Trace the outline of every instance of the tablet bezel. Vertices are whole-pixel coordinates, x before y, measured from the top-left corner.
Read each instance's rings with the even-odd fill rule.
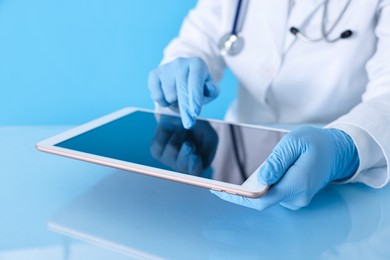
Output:
[[[156,114],[165,114],[150,110],[131,107],[127,107],[81,125],[42,141],[36,144],[36,148],[41,151],[94,163],[129,171],[179,182],[210,189],[253,198],[261,197],[268,191],[269,187],[260,185],[256,177],[257,170],[241,185],[233,184],[224,182],[181,173],[124,161],[64,148],[56,146],[55,145],[66,140],[110,122],[122,117],[138,111],[146,112]],[[261,129],[285,133],[288,132],[287,130],[262,126],[234,123],[235,125]],[[199,118],[202,120],[226,124],[232,124],[232,123],[220,120]]]

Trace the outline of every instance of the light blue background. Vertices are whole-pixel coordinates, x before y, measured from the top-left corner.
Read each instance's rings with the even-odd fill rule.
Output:
[[[0,0],[0,125],[50,124],[78,124],[127,106],[154,108],[147,89],[147,78],[149,71],[159,63],[164,48],[178,32],[182,21],[187,13],[195,4],[196,0],[144,0],[140,1],[122,0],[71,0],[67,1],[53,0]],[[235,78],[228,72],[221,84],[222,94],[216,101],[207,106],[202,116],[218,118],[222,118],[226,108],[235,95]]]

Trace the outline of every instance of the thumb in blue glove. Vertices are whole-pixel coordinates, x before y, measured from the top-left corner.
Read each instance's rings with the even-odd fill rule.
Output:
[[[200,114],[203,105],[211,101],[217,97],[219,93],[217,86],[213,82],[208,70],[207,64],[201,58],[178,58],[172,62],[165,64],[150,72],[148,82],[149,91],[153,100],[163,107],[169,107],[173,109],[179,108],[181,118],[183,125],[187,130],[194,126],[196,117]]]
[[[325,187],[329,182],[344,179],[353,175],[359,167],[359,159],[357,150],[350,136],[341,130],[328,128],[323,129],[311,127],[303,127],[291,132],[282,138],[271,154],[259,170],[258,175],[258,181],[264,184],[273,185],[269,192],[262,197],[255,199],[232,195],[220,192],[212,192],[225,200],[238,204],[260,210],[265,209],[279,203],[281,205],[287,208],[295,210],[307,206],[318,191]]]

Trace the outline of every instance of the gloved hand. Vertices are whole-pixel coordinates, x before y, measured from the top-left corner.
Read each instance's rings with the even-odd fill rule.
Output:
[[[225,200],[238,204],[260,210],[270,207],[278,203],[287,208],[295,210],[308,205],[316,193],[326,186],[329,182],[350,177],[355,173],[359,165],[359,159],[357,150],[350,136],[341,130],[329,128],[324,129],[311,127],[306,126],[293,131],[283,137],[274,149],[272,153],[260,168],[258,174],[258,181],[264,184],[273,185],[267,194],[262,197],[256,199],[232,195],[226,193],[211,191],[215,194]]]
[[[159,120],[158,127],[151,145],[150,149],[152,157],[157,160],[177,171],[197,176],[201,176],[210,165],[215,155],[218,143],[218,136],[216,132],[212,127],[208,121],[200,121],[190,130],[185,130],[181,125],[180,118],[175,116],[166,116],[162,115]]]
[[[183,126],[188,130],[194,126],[196,117],[200,114],[203,105],[211,101],[217,97],[219,93],[219,90],[213,82],[205,62],[199,58],[179,58],[171,62],[161,66],[149,73],[148,86],[153,100],[163,107],[169,107],[173,109],[179,108]]]

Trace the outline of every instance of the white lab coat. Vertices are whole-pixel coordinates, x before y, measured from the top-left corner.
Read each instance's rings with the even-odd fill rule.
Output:
[[[246,45],[239,55],[222,57],[217,47],[218,42],[222,35],[231,31],[237,0],[200,0],[195,8],[190,11],[183,24],[178,37],[173,40],[165,50],[162,63],[166,63],[180,57],[200,57],[207,63],[211,74],[216,82],[222,78],[224,67],[228,66],[237,78],[239,83],[237,98],[227,111],[226,120],[253,124],[270,123],[323,123],[346,132],[352,137],[358,149],[360,160],[359,170],[348,182],[362,182],[373,187],[381,187],[389,182],[390,132],[390,0],[353,0],[341,20],[330,35],[333,39],[348,28],[355,32],[351,38],[335,42],[330,44],[324,41],[309,43],[299,40],[288,31],[291,26],[297,27],[312,37],[321,37],[322,9],[314,13],[315,8],[322,8],[322,0],[280,0],[274,1],[264,0],[248,1],[241,33]],[[330,27],[339,15],[347,0],[331,0],[329,6],[329,15],[327,25]]]

